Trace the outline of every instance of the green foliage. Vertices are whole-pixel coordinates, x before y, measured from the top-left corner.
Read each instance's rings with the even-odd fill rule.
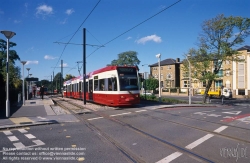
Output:
[[[155,89],[159,87],[159,81],[157,79],[153,78],[148,78],[150,79],[145,79],[144,82],[145,85],[146,83],[146,89],[149,90],[157,90]]]
[[[73,76],[70,74],[66,74],[64,82],[65,81],[70,80],[71,79],[76,77],[74,76]]]
[[[224,15],[219,15],[214,18],[204,21],[202,25],[202,32],[199,37],[199,49],[190,49],[185,56],[189,56],[188,59],[190,61],[192,70],[192,77],[200,80],[201,81],[206,81],[207,84],[203,101],[204,102],[206,101],[207,93],[211,86],[213,81],[218,77],[218,73],[221,69],[222,63],[227,60],[239,62],[244,60],[239,59],[238,56],[240,55],[234,48],[244,42],[245,38],[249,36],[250,32],[250,18],[235,17],[231,16],[226,18]],[[188,71],[188,62],[187,60],[183,62],[184,66],[183,71]]]
[[[114,60],[111,62],[112,63],[107,65],[123,65],[132,66],[136,66],[140,64],[140,61],[137,57],[138,53],[137,55],[137,52],[133,51],[128,51],[118,54],[118,59],[116,60]]]
[[[54,90],[56,90],[54,89],[60,90],[60,77],[61,79],[61,87],[63,87],[63,85],[64,79],[62,77],[60,72],[56,74],[53,80]]]

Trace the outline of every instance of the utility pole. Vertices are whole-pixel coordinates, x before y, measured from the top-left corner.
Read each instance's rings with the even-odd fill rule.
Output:
[[[60,81],[60,88],[59,93],[63,94],[62,89],[62,85],[63,71],[63,60],[61,60],[61,68]],[[63,95],[62,96],[63,98]]]
[[[84,85],[83,83],[84,89],[83,89],[84,91],[84,105],[86,105],[86,28],[83,28],[83,81]]]

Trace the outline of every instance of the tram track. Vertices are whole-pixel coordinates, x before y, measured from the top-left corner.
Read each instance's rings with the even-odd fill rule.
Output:
[[[66,106],[65,107],[65,102],[68,103],[68,101],[60,100],[55,100],[56,98],[51,99],[58,105],[63,108],[67,110],[76,117],[82,122],[91,130],[97,133],[102,138],[106,140],[110,143],[118,150],[123,154],[124,154],[129,161],[135,163],[145,163],[145,161],[140,158],[131,151],[125,147],[120,144],[120,143],[113,139],[105,133],[103,132],[97,127],[90,123],[81,116],[81,115],[74,112],[70,109],[67,107],[70,105]],[[84,109],[81,105],[80,108],[79,105],[69,104],[71,105],[79,107],[79,108]]]
[[[135,131],[140,134],[149,138],[157,141],[171,148],[172,149],[180,151],[186,154],[192,158],[193,157],[196,159],[200,160],[202,162],[210,162],[210,163],[214,162],[218,162],[218,160],[211,160],[193,152],[185,148],[174,144],[168,141],[162,139],[133,126],[133,125],[123,122],[113,117],[103,114],[99,112],[96,112],[93,110],[92,109],[93,113],[91,113],[102,117],[111,121],[119,124]],[[60,102],[60,104],[56,102],[58,104],[62,107],[70,112],[74,115],[81,121],[85,123],[91,130],[95,131],[100,135],[110,142],[112,144],[127,157],[133,162],[137,162],[141,163],[146,162],[140,158],[132,152],[126,147],[122,145],[118,142],[109,136],[99,128],[91,123],[86,119],[84,119],[81,115],[77,114],[61,104]],[[80,108],[85,108],[82,106],[80,106],[76,104],[72,104],[72,102],[69,102],[73,105]]]

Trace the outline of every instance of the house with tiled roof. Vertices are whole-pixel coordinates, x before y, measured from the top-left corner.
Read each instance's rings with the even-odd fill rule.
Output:
[[[250,46],[246,45],[236,50],[239,52],[239,58],[245,60],[241,62],[231,61],[227,60],[222,63],[221,69],[218,73],[218,78],[215,79],[210,89],[211,90],[216,90],[223,86],[231,89],[234,97],[238,98],[239,97],[250,97]],[[175,59],[170,58],[160,61],[160,70],[161,68],[160,75],[161,87],[168,88],[176,88],[176,87],[180,88],[180,92],[187,92],[190,85],[193,93],[198,93],[205,89],[206,85],[206,82],[199,81],[198,79],[191,79],[191,85],[189,82],[188,72],[184,72],[182,68],[183,65],[179,58]],[[150,76],[157,79],[159,78],[159,67],[158,62],[151,65],[149,65],[150,69]],[[211,71],[215,68],[212,66]]]
[[[180,87],[180,60],[179,58],[175,59],[170,58],[160,61],[160,79],[161,87],[167,88]],[[159,67],[158,62],[151,65],[149,65],[150,69],[150,76],[157,79],[159,78]]]

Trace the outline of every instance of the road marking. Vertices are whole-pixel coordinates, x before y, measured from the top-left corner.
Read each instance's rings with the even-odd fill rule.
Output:
[[[239,119],[250,116],[250,114],[244,114],[246,115],[241,115],[230,118],[224,119],[221,121],[226,122],[231,122],[236,120]]]
[[[25,134],[26,137],[30,139],[36,138],[34,135],[30,134]]]
[[[12,132],[8,131],[3,131],[5,135],[12,135]]]
[[[27,133],[28,131],[24,129],[19,129],[18,131],[22,133]]]
[[[127,114],[131,114],[131,112],[127,112],[129,113],[124,113],[112,115],[109,116],[111,117],[118,116]]]
[[[94,118],[86,119],[89,120],[89,121],[99,119],[104,118],[102,117],[98,117]]]
[[[34,143],[39,146],[40,145],[45,145],[45,143],[40,140],[33,140]]]
[[[148,110],[140,110],[138,111],[134,111],[138,113],[139,112],[143,112]]]
[[[11,141],[18,141],[19,139],[15,136],[8,136],[8,139]]]
[[[219,133],[224,130],[229,126],[222,126],[217,129],[213,131]]]
[[[230,112],[223,112],[221,113],[232,114],[237,115],[241,113],[243,111],[232,111]]]
[[[37,117],[37,118],[45,120],[47,118],[45,118],[38,116]]]
[[[161,160],[160,160],[155,163],[168,163],[180,156],[183,154],[180,152],[175,152],[170,155],[166,157]]]
[[[192,149],[205,141],[214,136],[213,134],[208,134],[203,137],[197,140],[185,147],[185,148],[190,149]]]
[[[12,144],[18,149],[25,148],[25,146],[20,142]]]

